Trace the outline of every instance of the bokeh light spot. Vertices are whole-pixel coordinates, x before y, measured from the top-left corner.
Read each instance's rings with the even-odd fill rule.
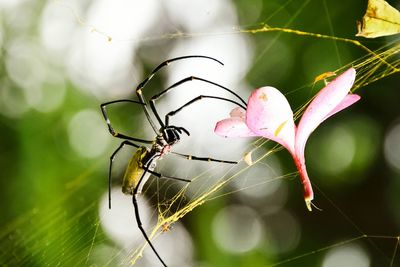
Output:
[[[212,230],[214,239],[218,246],[227,251],[233,253],[243,253],[255,249],[263,237],[263,232],[261,220],[254,210],[245,206],[233,205],[235,206],[229,206],[221,210],[215,217],[212,224]]]
[[[93,158],[102,155],[108,145],[110,138],[108,132],[102,119],[97,111],[91,109],[87,109],[79,112],[75,114],[69,123],[68,127],[70,144],[75,151],[81,156],[89,158]]]
[[[17,84],[26,90],[27,98],[27,102],[31,101],[35,101],[34,98],[37,97],[34,90],[37,90],[42,84],[46,77],[47,63],[43,60],[40,48],[30,39],[15,39],[7,45],[6,54],[6,67],[9,77]]]
[[[380,132],[379,125],[372,119],[365,115],[358,115],[356,114],[343,119],[339,119],[335,122],[324,125],[311,136],[308,147],[306,151],[306,157],[309,162],[308,167],[311,172],[315,171],[314,179],[320,179],[331,185],[350,184],[357,184],[367,177],[366,174],[370,169],[377,157],[380,145]]]
[[[273,194],[277,191],[281,184],[281,179],[275,179],[282,176],[282,172],[279,160],[275,155],[271,155],[261,162],[255,164],[247,171],[242,174],[238,178],[233,180],[233,186],[238,189],[240,189],[239,193],[248,200],[259,201],[261,199]],[[256,155],[255,158],[259,158]],[[262,151],[265,153],[265,150]]]
[[[46,48],[54,56],[58,55],[60,60],[64,58],[67,51],[71,44],[71,40],[75,30],[77,26],[76,22],[72,18],[73,14],[72,13],[73,11],[65,6],[61,9],[62,4],[58,4],[54,2],[48,2],[44,8],[41,15],[40,28],[40,32],[41,42]],[[77,1],[73,1],[74,5],[75,12],[80,13],[77,9],[78,5]],[[68,4],[72,4],[70,0]]]
[[[136,224],[132,202],[132,197],[128,195],[124,195],[121,190],[121,188],[113,188],[111,193],[112,195],[112,209],[108,209],[108,194],[103,195],[99,208],[99,214],[101,221],[101,226],[110,238],[121,247],[127,250],[131,249],[140,244],[143,239],[140,231]],[[149,225],[150,219],[150,212],[148,202],[142,197],[138,197],[138,204],[140,209],[141,219],[144,225]]]
[[[5,0],[0,0],[0,8],[1,8],[5,10],[11,10],[18,7],[20,5],[27,1],[25,0],[15,0],[11,1]]]
[[[384,142],[384,153],[386,160],[390,165],[392,167],[396,170],[400,172],[400,123],[398,123],[392,127],[388,132],[386,135]]]
[[[324,258],[322,266],[325,267],[334,267],[338,266],[345,267],[366,267],[370,266],[370,260],[368,254],[360,246],[356,245],[348,245],[346,246],[330,249]]]
[[[22,116],[29,108],[29,107],[26,103],[23,89],[13,86],[11,82],[5,79],[0,81],[0,112],[6,116],[14,118]]]
[[[184,1],[180,0],[172,0],[164,3],[171,18],[175,23],[184,25],[191,31],[201,30],[210,26],[217,27],[221,26],[226,23],[228,26],[232,23],[231,19],[236,17],[235,9],[231,2],[226,0],[219,1],[207,0]]]
[[[320,172],[328,174],[332,176],[340,174],[346,170],[351,164],[355,153],[355,138],[352,133],[346,128],[337,125],[335,126],[329,127],[330,129],[319,133],[317,142],[318,144],[313,148],[318,148],[318,151],[313,151],[312,160],[311,158],[312,163]]]
[[[123,194],[120,187],[112,189],[112,210],[108,206],[108,194],[103,194],[99,208],[99,214],[101,221],[101,226],[109,237],[120,247],[124,249],[127,254],[132,253],[131,249],[135,249],[146,242],[142,234],[137,225],[134,209],[132,202],[132,196]],[[191,237],[180,222],[170,225],[170,230],[162,233],[152,240],[152,243],[163,258],[171,266],[190,266],[193,256],[193,246]],[[140,216],[143,226],[149,235],[150,230],[154,225],[156,218],[156,210],[152,211],[148,202],[143,195],[137,195]],[[146,246],[143,255],[137,262],[138,266],[155,266],[159,264],[159,260],[149,246]],[[129,264],[130,257],[122,253],[121,258],[125,263],[121,265]]]
[[[125,1],[127,0],[107,1],[102,0],[93,2],[90,6],[87,12],[87,25],[93,25],[91,34],[84,32],[76,32],[71,38],[69,49],[67,66],[71,80],[83,90],[89,91],[93,94],[103,97],[120,95],[129,91],[140,73],[140,68],[138,62],[132,64],[135,60],[136,54],[135,52],[136,46],[135,42],[127,42],[127,40],[135,40],[140,38],[142,34],[151,28],[159,16],[160,6],[158,2],[152,0],[146,1]],[[134,71],[132,65],[136,66]]]
[[[110,245],[108,245],[103,243],[94,247],[92,252],[90,255],[90,262],[96,266],[112,265],[115,266],[119,264],[122,258],[127,256],[126,254],[122,253],[116,248]]]
[[[294,249],[298,246],[300,240],[301,234],[301,229],[298,220],[290,213],[284,210],[279,211],[268,215],[265,220],[266,222],[266,241],[268,250],[267,253],[270,254],[279,254],[284,253],[290,251]]]
[[[0,56],[2,56],[3,48],[2,50],[3,46],[3,28],[1,24],[0,25]]]
[[[49,70],[47,78],[44,82],[39,90],[41,96],[39,100],[35,103],[34,103],[33,107],[39,111],[44,112],[51,112],[61,106],[64,100],[66,91],[66,87],[65,82],[63,77],[56,72]]]

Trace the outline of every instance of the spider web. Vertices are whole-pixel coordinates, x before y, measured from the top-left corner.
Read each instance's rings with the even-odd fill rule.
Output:
[[[184,161],[161,161],[157,171],[168,170],[169,174],[192,180],[188,185],[173,181],[152,179],[145,185],[143,196],[149,202],[143,205],[143,214],[149,213],[144,221],[146,229],[162,257],[166,257],[166,262],[174,260],[177,266],[194,264],[189,258],[175,261],[179,254],[175,252],[170,255],[162,254],[168,248],[161,242],[169,242],[169,246],[179,246],[180,239],[171,237],[182,228],[181,221],[193,227],[197,253],[207,260],[212,249],[217,250],[221,257],[211,260],[211,264],[224,263],[228,266],[235,266],[229,258],[249,260],[236,265],[295,266],[299,264],[319,265],[327,254],[337,248],[346,248],[350,245],[355,244],[367,251],[373,264],[397,266],[400,262],[398,226],[383,228],[385,224],[366,224],[367,219],[382,216],[378,206],[365,207],[364,201],[371,205],[370,196],[360,195],[350,203],[344,203],[339,196],[325,188],[322,179],[314,183],[323,212],[307,214],[301,199],[297,175],[291,167],[285,167],[282,174],[272,174],[253,181],[247,173],[252,170],[258,168],[265,172],[272,168],[271,157],[286,157],[281,147],[259,138],[237,150],[237,156],[250,151],[254,161],[251,167],[242,160],[238,165],[228,166],[217,163],[191,163],[189,168],[182,171],[176,166],[185,165]],[[40,186],[34,185],[34,196],[45,193],[47,197],[28,198],[35,204],[33,208],[27,208],[4,223],[0,235],[1,252],[0,260],[2,264],[12,266],[44,265],[87,266],[102,266],[159,264],[141,236],[129,246],[123,247],[123,243],[114,239],[103,225],[105,218],[100,215],[105,204],[106,183],[100,182],[105,180],[108,163],[106,154],[103,158],[81,163],[65,174],[49,177],[62,180],[50,193],[41,191]],[[299,87],[286,92],[287,98],[308,90],[316,90],[323,85],[313,83],[313,77],[325,71],[340,72],[353,65],[357,71],[357,78],[353,90],[363,95],[367,86],[382,83],[383,79],[400,71],[399,57],[400,45],[396,39],[385,44],[365,41],[368,46],[354,39],[335,37],[335,21],[331,21],[331,13],[326,1],[322,1],[320,6],[326,13],[328,34],[315,33],[297,29],[295,22],[312,12],[309,7],[311,0],[296,6],[292,1],[274,9],[268,17],[249,25],[235,26],[226,31],[212,32],[192,32],[180,30],[168,33],[157,33],[152,37],[134,38],[115,36],[84,20],[74,6],[56,0],[57,8],[69,10],[75,19],[88,34],[103,36],[111,45],[126,42],[144,46],[197,38],[232,35],[245,35],[256,40],[266,35],[272,36],[268,45],[263,48],[253,60],[256,67],[267,54],[275,42],[284,42],[289,38],[300,39],[310,45],[317,42],[325,42],[330,45],[337,61],[335,69],[323,69],[314,76],[309,76],[304,80],[297,78]],[[212,237],[205,238],[210,232],[209,220],[221,209],[230,203],[246,205],[242,193],[264,185],[273,185],[278,183],[287,184],[294,196],[289,198],[290,203],[295,203],[290,209],[299,219],[304,230],[300,243],[288,251],[273,253],[264,251],[262,247],[274,248],[273,244],[262,243],[253,249],[253,261],[248,254],[230,254],[213,243]],[[280,27],[272,27],[275,18],[292,5],[298,7]],[[300,116],[313,94],[296,104],[295,117]],[[133,228],[137,226],[133,216],[133,209],[130,205],[129,211],[124,213]],[[342,55],[343,46],[356,51],[357,56],[349,57]],[[40,150],[40,143],[27,146],[34,151]],[[359,209],[364,209],[363,216],[352,216]],[[119,201],[116,195],[117,201],[113,201],[113,209],[118,210]],[[383,197],[384,193],[375,192],[373,198]],[[262,78],[255,74],[250,79],[257,81]],[[122,202],[130,204],[129,198],[122,198]],[[257,203],[252,208],[260,208],[263,204]],[[335,225],[329,224],[329,220],[335,220]],[[328,227],[334,229],[330,235]],[[129,229],[121,229],[128,234]],[[33,136],[40,135],[36,131]]]

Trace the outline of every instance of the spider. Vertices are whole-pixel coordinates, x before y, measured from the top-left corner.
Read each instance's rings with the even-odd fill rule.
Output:
[[[167,176],[155,171],[157,160],[168,154],[184,158],[188,160],[193,160],[236,164],[236,161],[230,161],[184,154],[172,151],[173,145],[179,142],[183,134],[190,136],[189,131],[182,127],[170,125],[169,120],[171,116],[173,116],[192,104],[204,98],[215,99],[230,102],[240,106],[245,109],[246,103],[241,97],[231,90],[221,85],[205,79],[193,76],[185,78],[175,83],[159,93],[151,97],[148,103],[143,95],[143,89],[159,70],[175,61],[193,58],[201,58],[211,60],[223,65],[223,63],[216,59],[208,56],[196,55],[188,55],[186,56],[178,57],[167,60],[158,65],[136,88],[136,93],[138,100],[121,99],[104,103],[100,105],[101,110],[108,127],[108,129],[112,136],[123,140],[119,146],[112,154],[110,158],[108,177],[108,192],[109,207],[111,210],[111,175],[113,162],[118,152],[126,145],[137,148],[131,158],[126,169],[122,184],[122,192],[126,194],[132,195],[132,199],[137,225],[143,236],[163,266],[167,266],[151,242],[144,229],[141,220],[137,202],[137,195],[141,193],[143,186],[151,175],[153,175],[158,178],[165,178],[188,183],[192,181],[183,178]],[[107,114],[107,106],[122,102],[126,102],[142,106],[148,122],[157,136],[153,140],[146,140],[129,136],[115,131]],[[193,80],[199,81],[213,85],[228,92],[237,98],[241,103],[226,98],[209,95],[200,95],[194,98],[175,110],[171,111],[165,115],[165,120],[163,121],[158,113],[154,102],[172,89],[180,85]],[[159,125],[159,129],[150,114],[150,110],[156,119]],[[140,145],[134,142],[138,142],[149,146]]]

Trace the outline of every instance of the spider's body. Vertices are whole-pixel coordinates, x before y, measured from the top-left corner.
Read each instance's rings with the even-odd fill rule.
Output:
[[[146,162],[149,162],[150,157],[148,148],[143,146],[138,148],[131,158],[126,169],[122,184],[122,192],[125,194],[133,195],[135,189],[139,183],[140,179],[144,172],[144,168],[146,168],[153,171],[155,167],[156,163],[154,160],[151,166],[147,166]],[[150,176],[150,173],[146,173],[146,175],[142,177],[142,182],[138,188],[138,193],[141,193],[143,186],[146,182]]]
[[[212,60],[222,65],[221,62],[211,57],[196,55],[175,58],[165,61],[155,68],[150,75],[139,84],[136,89],[136,93],[138,100],[123,99],[107,102],[100,105],[103,116],[107,124],[109,132],[113,136],[124,140],[110,157],[109,174],[109,208],[111,208],[111,189],[112,181],[111,177],[114,158],[125,145],[131,146],[137,149],[133,154],[127,167],[123,180],[122,189],[123,193],[131,195],[137,224],[144,237],[164,267],[166,265],[152,244],[144,229],[140,218],[139,207],[137,201],[137,195],[141,192],[144,185],[151,175],[161,178],[166,178],[184,182],[190,182],[190,180],[175,177],[167,176],[155,171],[157,161],[165,155],[169,154],[182,157],[188,160],[194,160],[235,164],[235,161],[220,160],[207,157],[200,157],[176,152],[172,150],[173,145],[179,142],[182,134],[190,135],[186,128],[174,126],[169,123],[170,118],[180,112],[187,107],[202,99],[215,99],[230,102],[239,106],[246,110],[246,103],[241,97],[231,90],[221,85],[205,79],[193,76],[187,77],[173,84],[166,89],[152,97],[148,103],[143,94],[143,90],[145,86],[159,70],[174,61],[191,58],[203,58]],[[117,132],[113,127],[107,113],[106,107],[120,103],[129,103],[141,106],[149,124],[157,136],[154,140],[145,140]],[[241,104],[233,100],[219,96],[205,95],[199,95],[180,107],[166,114],[164,122],[161,118],[155,106],[155,101],[171,90],[187,82],[196,81],[213,85],[231,94],[240,100]],[[137,142],[148,145],[148,147],[135,143]],[[150,111],[156,119],[156,123],[152,117]],[[155,126],[158,122],[159,127]],[[147,106],[150,105],[150,110]]]
[[[140,146],[131,157],[125,172],[122,185],[122,192],[129,195],[140,194],[144,185],[156,167],[156,162],[171,151],[171,147],[175,144],[179,142],[182,131],[189,134],[185,129],[173,126],[170,126],[163,130],[160,130],[163,134],[158,135],[150,149],[144,146]],[[145,169],[148,171],[144,174]]]

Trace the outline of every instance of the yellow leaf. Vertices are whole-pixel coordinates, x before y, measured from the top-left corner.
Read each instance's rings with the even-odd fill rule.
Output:
[[[369,0],[367,10],[361,22],[357,22],[358,30],[357,36],[361,36],[367,38],[373,38],[395,34],[400,33],[400,12],[396,9],[383,0]]]

